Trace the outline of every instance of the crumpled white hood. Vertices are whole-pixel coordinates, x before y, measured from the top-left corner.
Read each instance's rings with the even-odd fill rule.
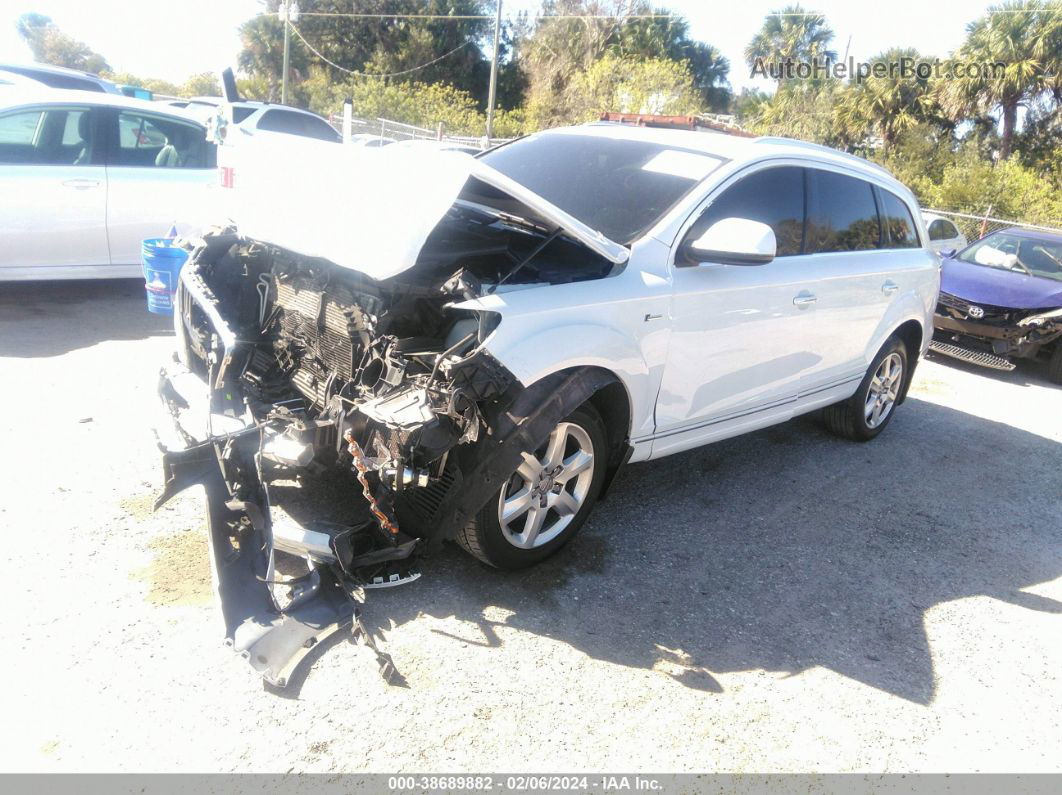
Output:
[[[558,208],[464,152],[392,147],[367,148],[278,135],[252,135],[235,129],[232,141],[218,147],[218,155],[223,209],[242,235],[274,244],[308,256],[319,257],[382,281],[412,267],[431,232],[451,207],[470,175],[506,192],[549,219],[596,252],[618,264],[626,260],[629,250],[592,230]]]

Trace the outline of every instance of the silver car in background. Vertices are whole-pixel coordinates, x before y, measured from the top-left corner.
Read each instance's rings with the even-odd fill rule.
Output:
[[[109,93],[9,86],[0,96],[0,261],[0,280],[137,277],[141,274],[140,253],[143,238],[163,236],[173,224],[181,234],[197,231],[211,213],[216,177],[216,148],[206,141],[203,124],[171,107]]]

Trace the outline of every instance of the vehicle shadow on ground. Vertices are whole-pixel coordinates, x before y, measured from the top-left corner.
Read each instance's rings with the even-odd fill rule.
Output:
[[[172,318],[147,313],[143,282],[130,279],[11,283],[0,285],[0,356],[24,358],[55,356],[109,340],[136,340],[173,333]]]
[[[1062,505],[1056,476],[1062,465],[1062,444],[1027,432],[913,398],[905,404],[886,433],[870,444],[849,443],[828,435],[816,418],[807,418],[661,460],[629,467],[578,538],[559,554],[533,569],[512,573],[490,570],[453,547],[422,565],[424,577],[407,587],[368,593],[364,622],[370,631],[402,625],[422,615],[465,620],[478,627],[453,641],[501,646],[498,625],[483,617],[491,605],[510,612],[504,626],[566,643],[598,660],[662,671],[689,687],[722,693],[718,674],[758,669],[793,675],[818,665],[916,703],[928,704],[934,696],[934,675],[924,616],[931,607],[963,597],[987,596],[1032,610],[1062,612],[1062,603],[1019,590],[1062,575],[1062,543],[1056,528]]]
[[[1047,377],[1047,365],[1045,361],[1022,359],[1015,360],[1015,370],[1007,371],[984,367],[930,351],[926,357],[934,362],[960,371],[978,375],[1022,387],[1034,385],[1058,389],[1062,389],[1062,385],[1056,384]]]

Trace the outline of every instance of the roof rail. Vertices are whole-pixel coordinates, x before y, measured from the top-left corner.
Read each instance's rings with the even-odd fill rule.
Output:
[[[891,177],[896,178],[889,170],[879,164],[853,154],[820,144],[778,136],[761,136],[754,139],[753,143],[778,145],[795,146],[829,154],[842,158],[857,161],[864,166],[869,166],[882,172]]]

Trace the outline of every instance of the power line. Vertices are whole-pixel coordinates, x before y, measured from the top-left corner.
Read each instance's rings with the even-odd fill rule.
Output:
[[[371,13],[313,12],[300,12],[299,17],[331,17],[377,19],[419,19],[442,20],[493,20],[495,15],[460,15],[438,14],[419,14],[397,13],[393,14]],[[605,19],[616,20],[639,19],[679,19],[682,15],[672,14],[591,15],[584,14],[580,15],[539,15],[532,18],[536,20],[549,19]],[[269,16],[272,14],[261,14]]]
[[[346,73],[362,77],[380,78],[400,76],[414,72],[432,65],[455,53],[459,50],[474,43],[470,41],[464,42],[451,50],[426,63],[399,72],[374,74],[361,72],[344,67],[330,60],[312,46],[304,37],[296,26],[292,23],[291,28],[302,43],[316,56],[333,67]]]

